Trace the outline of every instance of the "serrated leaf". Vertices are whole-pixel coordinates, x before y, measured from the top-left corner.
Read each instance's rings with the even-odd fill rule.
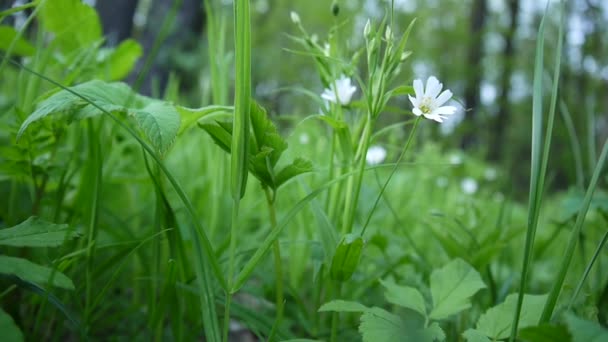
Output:
[[[313,169],[312,164],[309,160],[302,158],[296,158],[292,163],[286,166],[276,175],[275,182],[275,187],[278,188],[286,182],[291,179],[297,176],[305,173],[312,172]]]
[[[506,298],[504,302],[487,310],[479,319],[477,323],[476,329],[483,333],[491,339],[503,339],[509,337],[512,327],[513,316],[517,305],[517,294],[509,294]],[[536,325],[539,320],[548,295],[531,295],[525,294],[524,296],[520,318],[518,324],[519,328]]]
[[[468,329],[462,334],[466,339],[469,342],[491,342],[489,338],[483,333],[477,330],[473,329]]]
[[[481,278],[480,274],[472,267],[461,259],[455,259],[440,269],[434,271],[431,275],[430,284],[433,301],[433,308],[429,316],[432,319],[438,320],[445,319],[466,309],[471,307],[470,298],[480,290],[486,287]]]
[[[50,115],[68,115],[68,120],[79,119],[101,115],[103,112],[67,90],[61,90],[41,102],[33,113],[28,116],[21,126],[17,134],[18,139],[31,124]],[[135,106],[142,106],[142,97],[133,94],[129,86],[124,83],[108,83],[98,80],[94,80],[68,88],[109,111],[115,111],[120,110],[127,111],[123,107],[118,105],[126,102],[129,97],[133,96],[134,100]]]
[[[34,46],[29,42],[22,37],[21,37],[16,40],[14,39],[18,36],[18,32],[12,27],[3,25],[0,28],[0,50],[4,51],[8,51],[12,44],[13,46],[11,52],[13,55],[20,56],[30,56],[34,54],[36,50]],[[13,40],[15,43],[13,44]]]
[[[33,263],[28,260],[4,255],[0,255],[0,273],[13,275],[26,281],[38,284],[47,284],[51,278],[51,274],[53,277],[53,281],[51,285],[66,289],[73,290],[74,286],[71,280],[61,272]]]
[[[384,310],[376,307],[374,307],[364,312],[361,318],[361,323],[359,327],[359,330],[362,335],[364,342],[379,342],[402,341],[404,337],[408,335],[408,328],[399,317]]]
[[[50,32],[54,34],[54,40],[58,45],[62,52],[67,53],[88,46],[102,38],[102,32],[99,18],[95,9],[79,0],[53,0],[42,3],[39,9],[38,17],[45,31]]]
[[[400,286],[392,282],[380,281],[386,290],[384,294],[387,301],[393,304],[413,310],[419,313],[426,318],[426,307],[424,299],[421,293],[415,288],[404,286]]]
[[[570,342],[571,338],[570,334],[565,326],[560,325],[556,325],[542,324],[544,325],[526,327],[518,331],[518,338],[524,341],[537,342]]]
[[[180,117],[175,108],[171,104],[161,101],[155,101],[145,106],[143,109],[134,111],[133,115],[136,121],[148,139],[160,154],[164,154],[173,143],[177,135],[180,125]]]
[[[120,80],[126,77],[131,71],[142,54],[142,47],[138,42],[132,39],[126,39],[119,44],[110,54],[105,61],[103,72],[104,78],[111,81],[116,80]]]
[[[578,317],[571,313],[567,313],[565,316],[565,320],[569,330],[572,336],[572,342],[603,342],[608,341],[608,330],[604,328],[597,323],[585,320]]]
[[[176,109],[179,114],[181,118],[181,123],[180,129],[178,134],[180,134],[190,127],[193,124],[203,118],[209,119],[211,118],[215,118],[218,116],[226,116],[233,117],[234,113],[234,107],[230,106],[210,105],[212,106],[208,106],[200,108],[189,108],[181,106],[176,106]],[[200,122],[201,125],[206,123]]]
[[[60,245],[65,241],[75,237],[79,235],[66,224],[56,224],[48,222],[36,217],[30,217],[25,221],[13,227],[0,230],[0,245],[23,247],[55,247]]]
[[[274,167],[282,154],[287,148],[287,142],[280,136],[276,127],[272,121],[269,118],[266,110],[254,101],[251,101],[250,117],[251,119],[251,126],[253,133],[251,136],[252,143],[250,143],[250,147],[254,155],[265,149],[272,151],[269,155],[270,165]]]
[[[6,342],[20,342],[24,340],[23,335],[21,331],[12,318],[12,317],[0,308],[0,332],[2,332],[2,340]]]
[[[341,300],[333,300],[324,304],[319,308],[318,312],[329,312],[327,311],[336,312],[366,312],[369,308],[364,305],[357,302]]]

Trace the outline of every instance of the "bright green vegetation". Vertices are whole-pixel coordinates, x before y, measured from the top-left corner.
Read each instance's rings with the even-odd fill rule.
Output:
[[[174,77],[159,97],[140,94],[141,75],[132,86],[123,82],[142,55],[142,47],[132,39],[113,47],[105,47],[98,13],[90,6],[75,0],[44,0],[0,13],[0,20],[15,12],[29,10],[28,24],[37,22],[36,30],[16,29],[0,21],[0,291],[0,331],[4,341],[43,340],[239,341],[244,335],[270,341],[608,341],[608,181],[606,170],[608,140],[596,151],[583,151],[569,112],[560,94],[564,20],[549,23],[548,16],[564,16],[564,4],[548,7],[537,31],[531,102],[527,109],[531,126],[528,196],[512,186],[509,172],[469,151],[442,147],[432,129],[443,117],[432,116],[443,95],[421,94],[408,63],[415,51],[409,47],[421,20],[397,26],[391,5],[384,19],[367,21],[359,46],[346,49],[337,38],[352,34],[336,19],[327,46],[310,32],[305,19],[292,12],[294,35],[287,35],[290,52],[313,64],[325,93],[299,87],[290,89],[318,107],[320,114],[274,113],[254,96],[252,56],[256,52],[250,0],[234,0],[232,16],[213,0],[206,1],[210,92],[196,104],[185,100]],[[577,176],[569,191],[557,192],[550,187],[555,126],[565,123],[576,163],[568,168]],[[423,99],[413,110],[407,96]],[[584,169],[581,154],[595,157]],[[386,154],[373,160],[381,145]]]

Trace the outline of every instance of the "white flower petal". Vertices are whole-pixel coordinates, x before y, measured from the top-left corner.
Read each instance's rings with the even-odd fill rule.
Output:
[[[431,76],[427,81],[425,92],[425,96],[429,97],[433,99],[438,95],[442,88],[442,85],[435,76]]]
[[[419,116],[423,114],[421,110],[417,107],[414,107],[413,110],[413,114],[416,114],[414,115]]]
[[[336,103],[335,93],[329,89],[325,89],[323,93],[321,95],[322,98],[330,102]]]
[[[415,98],[410,95],[408,95],[410,101],[414,107],[418,107],[420,103],[419,99],[417,98]]]
[[[451,91],[449,90],[445,90],[437,97],[435,102],[437,106],[441,106],[450,99],[453,95]]]
[[[422,80],[418,79],[416,79],[413,84],[416,97],[416,99],[420,100],[424,95],[424,90]]]
[[[450,115],[454,114],[457,110],[457,108],[452,106],[443,106],[433,110],[432,113],[434,115]]]

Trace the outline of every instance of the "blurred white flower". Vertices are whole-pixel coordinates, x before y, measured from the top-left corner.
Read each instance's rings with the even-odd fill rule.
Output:
[[[449,158],[449,163],[451,164],[458,165],[462,163],[462,157],[458,154],[451,154]]]
[[[447,178],[445,177],[440,177],[436,179],[436,185],[441,188],[443,188],[447,187],[449,182]]]
[[[425,90],[421,79],[416,79],[413,84],[415,93],[415,97],[409,96],[410,101],[414,107],[412,112],[417,116],[423,115],[426,118],[439,122],[443,122],[446,117],[453,114],[457,111],[457,108],[453,106],[441,106],[445,103],[452,97],[452,92],[448,90],[441,92],[443,86],[436,77],[432,76],[428,78]]]
[[[356,87],[351,84],[351,79],[343,75],[331,84],[329,89],[327,87],[321,95],[322,98],[330,102],[337,103],[342,105],[346,105],[350,103],[352,96],[356,92]]]
[[[300,24],[300,18],[297,12],[291,11],[290,14],[291,21],[295,24]]]
[[[310,141],[309,135],[306,133],[302,133],[301,135],[300,133],[299,140],[300,144],[305,145],[309,143]]]
[[[497,170],[491,166],[484,171],[484,176],[486,180],[491,181],[495,180],[497,177]]]
[[[366,160],[367,164],[372,165],[376,165],[382,163],[385,159],[387,155],[387,153],[386,149],[381,146],[375,145],[376,146],[371,146],[368,150],[366,156]]]
[[[323,54],[328,57],[330,56],[330,45],[329,43],[325,43],[323,47]]]
[[[476,180],[472,178],[466,177],[468,178],[464,178],[461,182],[461,187],[462,191],[466,194],[474,194],[478,189],[478,184]]]

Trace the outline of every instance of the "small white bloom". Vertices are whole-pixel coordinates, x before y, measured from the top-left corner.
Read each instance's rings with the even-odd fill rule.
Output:
[[[497,177],[497,170],[491,166],[484,171],[484,176],[486,180],[490,181],[494,181]]]
[[[365,25],[364,30],[364,36],[367,40],[370,37],[371,33],[371,23],[369,19],[368,19]]]
[[[322,98],[330,102],[337,103],[342,105],[346,105],[350,103],[352,96],[356,92],[356,87],[351,84],[351,79],[343,75],[331,84],[329,89],[327,87],[321,95]]]
[[[291,21],[295,24],[300,24],[300,18],[297,12],[291,11],[290,14]]]
[[[382,163],[385,159],[387,155],[387,153],[386,149],[381,146],[375,145],[376,146],[371,146],[368,150],[366,156],[366,160],[367,164],[372,165],[376,165]]]
[[[323,54],[328,57],[330,56],[330,45],[329,43],[325,43],[323,47]]]
[[[385,38],[387,41],[391,41],[393,38],[393,36],[392,31],[390,26],[387,26],[385,32]]]
[[[478,185],[476,180],[472,178],[465,178],[461,181],[461,185],[462,191],[466,194],[474,194],[478,189]]]
[[[441,188],[444,188],[448,186],[449,182],[447,178],[445,177],[440,177],[436,179],[436,185]]]
[[[443,86],[436,77],[432,76],[428,78],[425,89],[424,90],[422,80],[416,79],[413,84],[414,85],[415,97],[409,96],[410,101],[414,107],[412,112],[417,116],[423,115],[426,118],[439,122],[443,122],[446,117],[453,114],[457,111],[457,108],[453,106],[441,106],[445,103],[452,97],[452,92],[449,90],[445,90],[440,94]]]
[[[458,154],[452,154],[451,156],[450,154],[449,160],[450,164],[458,165],[462,163],[462,157]]]
[[[305,145],[309,143],[310,141],[309,135],[307,133],[303,133],[299,136],[299,140],[300,144]]]

